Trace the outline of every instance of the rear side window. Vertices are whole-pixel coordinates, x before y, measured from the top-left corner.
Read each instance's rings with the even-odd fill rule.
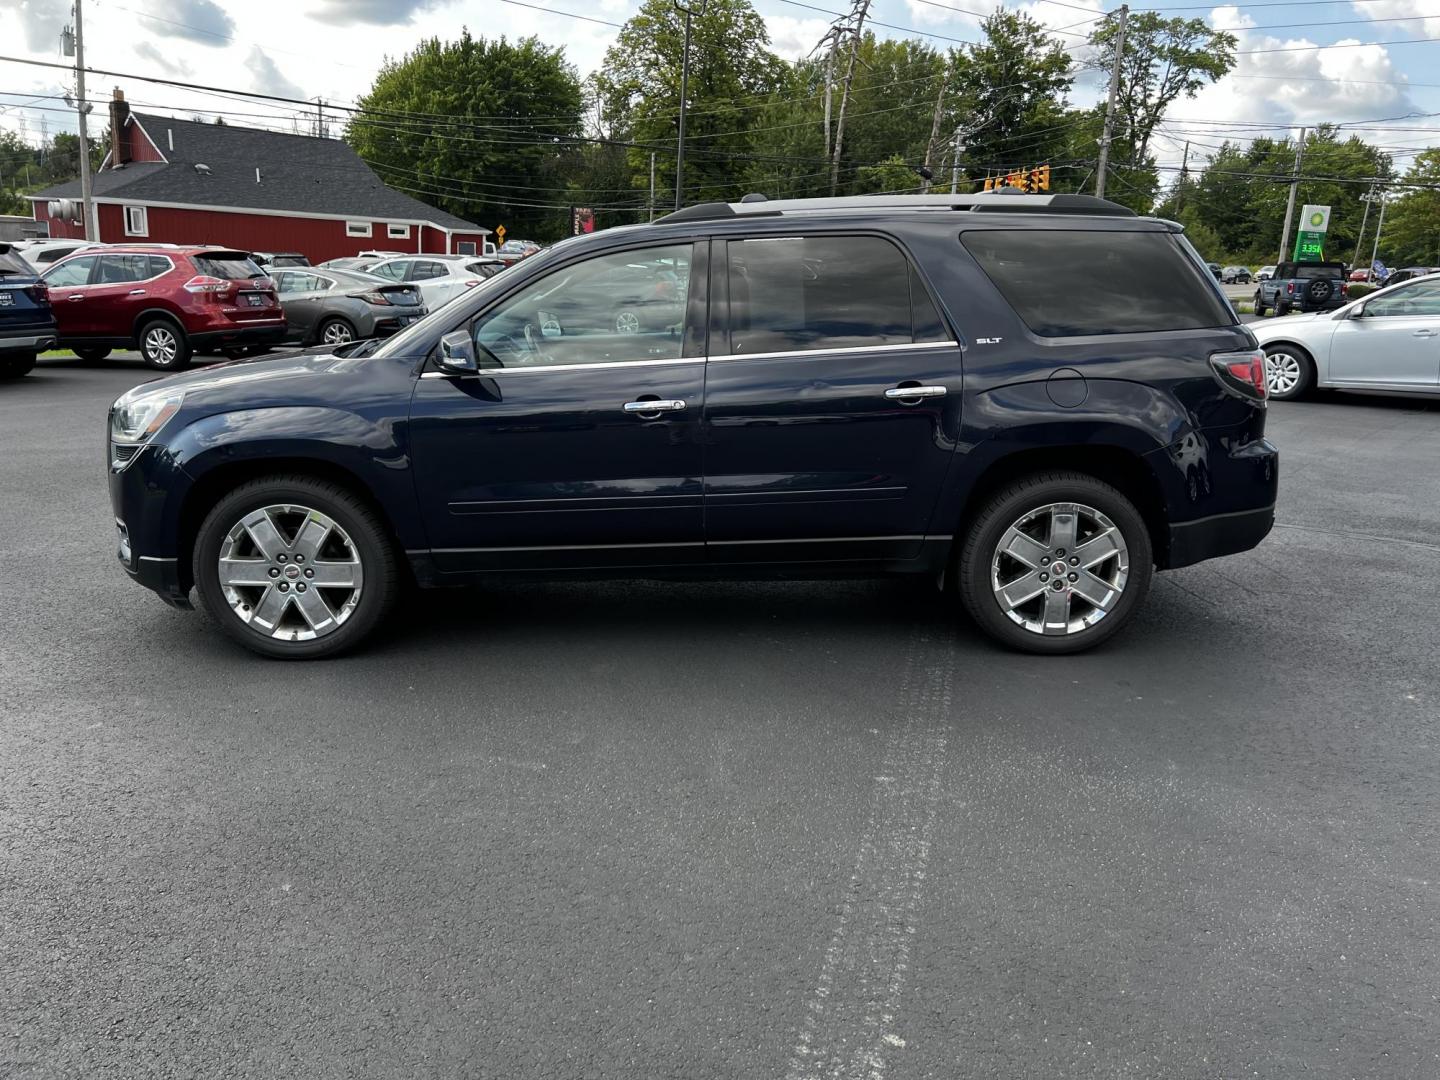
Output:
[[[1236,317],[1171,234],[1160,232],[1115,232],[1040,230],[985,230],[964,233],[961,241],[1031,331],[1045,337],[1059,337],[1195,329],[1234,325]]]
[[[201,255],[192,257],[196,270],[199,274],[227,280],[244,280],[249,278],[266,276],[264,270],[247,256],[228,256]]]
[[[948,340],[949,336],[925,288],[900,250],[886,239],[862,236],[813,236],[735,241],[728,243],[729,328],[731,355],[802,351]]]

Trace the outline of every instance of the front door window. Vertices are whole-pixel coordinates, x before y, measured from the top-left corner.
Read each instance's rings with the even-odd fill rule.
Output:
[[[690,274],[692,244],[678,244],[605,255],[553,271],[475,322],[473,330],[483,367],[502,369],[681,358],[684,344],[683,329]]]

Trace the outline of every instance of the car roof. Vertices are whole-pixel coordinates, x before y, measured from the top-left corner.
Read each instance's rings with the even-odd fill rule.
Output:
[[[963,195],[886,195],[772,200],[750,196],[738,203],[710,202],[683,208],[656,220],[655,225],[694,221],[796,215],[862,214],[955,211],[983,213],[1056,214],[1102,217],[1137,217],[1134,211],[1119,204],[1092,196],[1074,194],[1032,195],[989,192]]]

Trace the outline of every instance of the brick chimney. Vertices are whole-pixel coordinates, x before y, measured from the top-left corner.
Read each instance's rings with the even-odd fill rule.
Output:
[[[133,158],[130,142],[131,133],[126,126],[130,111],[122,90],[117,87],[113,92],[113,97],[110,106],[110,167],[114,168],[130,162]]]

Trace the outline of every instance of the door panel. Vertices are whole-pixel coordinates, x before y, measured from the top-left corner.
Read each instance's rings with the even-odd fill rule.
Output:
[[[828,237],[728,243],[727,270],[714,274],[714,309],[730,311],[729,325],[712,328],[711,354],[706,380],[706,535],[709,559],[715,563],[912,558],[919,554],[954,451],[961,416],[962,352],[903,254],[888,241],[870,237]]]
[[[479,315],[470,327],[481,346],[481,374],[461,377],[427,371],[416,383],[410,425],[418,499],[438,569],[453,572],[497,570],[679,565],[704,562],[702,451],[699,436],[705,373],[702,339],[677,333],[597,335],[555,321],[546,306],[614,255],[602,255],[557,269]],[[621,253],[624,259],[691,258],[691,244]],[[703,289],[691,295],[703,325]]]
[[[96,256],[76,256],[55,265],[42,276],[50,290],[52,310],[57,320],[57,329],[60,337],[82,337],[95,334],[95,321],[91,316],[89,303],[91,287],[89,281],[98,260]]]
[[[1330,379],[1352,385],[1384,385],[1431,390],[1440,385],[1440,281],[1417,280],[1415,284],[1377,295],[1365,305],[1363,316],[1340,321],[1331,340]]]

